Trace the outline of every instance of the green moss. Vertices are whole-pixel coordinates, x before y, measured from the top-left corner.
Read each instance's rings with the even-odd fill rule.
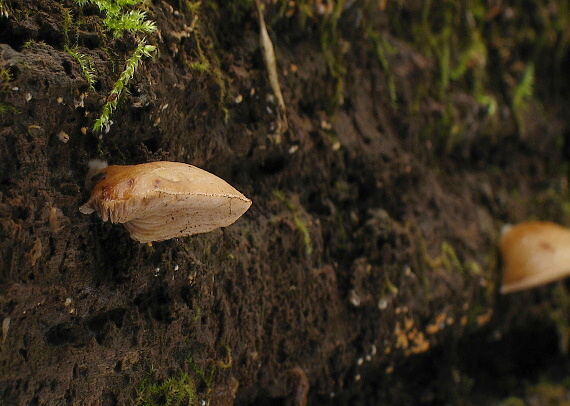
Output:
[[[305,254],[310,255],[313,251],[311,237],[307,227],[305,223],[300,219],[299,215],[295,212],[293,216],[293,221],[297,228],[300,232],[302,236],[305,249]]]
[[[22,47],[24,49],[29,49],[34,47],[35,46],[46,47],[48,46],[45,41],[37,41],[33,39],[32,39],[25,41]]]
[[[9,82],[13,81],[13,76],[8,68],[0,68],[0,93],[6,93],[10,91],[10,87]]]
[[[116,109],[120,99],[126,90],[128,85],[141,61],[143,57],[151,57],[156,48],[155,46],[149,45],[143,40],[138,45],[130,59],[126,63],[125,68],[114,85],[105,104],[102,109],[101,116],[94,122],[93,130],[97,132],[103,131],[107,132],[112,123],[110,119],[113,112]]]
[[[376,55],[387,77],[390,100],[393,108],[396,108],[397,104],[397,94],[394,73],[390,66],[387,58],[388,54],[393,54],[398,51],[388,43],[383,36],[375,32],[369,24],[367,24],[366,31],[368,37],[373,43]]]
[[[5,0],[0,0],[0,18],[8,18],[12,14],[12,10],[10,8],[8,4],[6,4]]]
[[[134,406],[192,406],[198,404],[198,393],[197,386],[202,387],[199,394],[207,403],[211,395],[214,378],[219,370],[227,370],[233,366],[233,361],[230,347],[224,344],[222,347],[224,354],[221,359],[208,361],[205,367],[196,362],[190,353],[187,354],[185,364],[183,368],[189,372],[180,372],[165,380],[159,380],[156,376],[156,371],[152,370],[141,382],[136,390],[135,398],[133,402]]]
[[[454,271],[462,274],[466,274],[470,273],[479,275],[481,274],[481,270],[479,266],[476,262],[468,260],[461,262],[458,257],[454,249],[451,244],[444,240],[441,245],[441,252],[439,256],[432,260],[432,264],[436,266],[441,266],[445,269],[452,272]]]
[[[298,230],[301,234],[305,252],[306,256],[312,254],[313,250],[311,237],[307,226],[302,220],[299,214],[299,210],[293,203],[288,200],[282,192],[278,190],[274,190],[273,193],[274,197],[281,201],[293,215],[293,221]]]
[[[212,66],[203,53],[200,53],[200,59],[197,61],[190,63],[190,69],[196,72],[207,74],[211,74],[212,72]],[[214,76],[217,77],[217,76],[214,72]]]
[[[459,271],[463,274],[463,267],[457,256],[456,252],[453,248],[448,242],[444,241],[441,245],[441,250],[440,259],[441,263],[446,270],[455,270]]]
[[[337,26],[344,4],[344,0],[337,0],[334,4],[333,12],[325,16],[320,28],[320,39],[321,49],[325,58],[329,72],[335,83],[335,88],[332,99],[329,105],[329,112],[333,112],[337,107],[343,103],[344,91],[344,78],[346,74],[342,49],[343,41]]]
[[[567,379],[560,381],[547,377],[541,377],[540,382],[532,385],[527,385],[525,389],[525,393],[523,397],[510,397],[497,404],[500,406],[518,406],[541,405],[557,406],[568,405],[568,401],[570,394],[570,386]]]
[[[461,261],[452,245],[445,240],[441,243],[439,256],[433,257],[428,253],[426,241],[422,235],[416,231],[411,233],[416,235],[416,240],[418,244],[418,275],[421,281],[425,296],[429,299],[431,296],[431,284],[430,280],[432,270],[439,269],[443,269],[449,272],[456,272],[467,277],[471,275],[483,276],[480,265],[474,261],[469,260]],[[486,286],[482,296],[482,303],[489,303],[495,295],[495,285],[484,277],[480,282]],[[486,305],[480,306],[473,310],[469,316],[471,321],[477,316],[486,312],[490,308]]]
[[[536,404],[549,405],[568,405],[568,401],[570,389],[568,382],[559,383],[557,382],[551,382],[545,379],[544,378],[541,382],[528,388],[527,392],[529,396],[538,401]]]
[[[180,8],[183,9],[192,16],[196,15],[199,13],[202,3],[202,1],[201,1],[180,0],[179,3]]]
[[[156,31],[156,26],[154,22],[147,19],[147,12],[142,9],[146,4],[146,0],[74,0],[76,4],[83,6],[87,4],[93,4],[97,6],[103,15],[102,23],[106,31],[110,33],[116,39],[121,37],[126,33],[133,34],[137,40],[137,45],[131,56],[126,62],[124,69],[120,74],[111,91],[103,108],[100,116],[93,125],[93,130],[97,132],[108,131],[112,122],[111,115],[117,107],[121,97],[127,89],[129,82],[133,77],[143,57],[149,57],[156,50],[155,46],[147,44],[145,38],[140,38],[141,35],[149,34]],[[95,73],[92,62],[84,55],[78,52],[77,47],[66,46],[66,50],[77,62],[90,88],[93,88]],[[64,33],[67,45],[69,43],[69,30],[73,23],[70,11],[64,11]]]
[[[499,405],[500,406],[526,406],[526,403],[521,399],[517,397],[509,397],[501,402]]]
[[[71,48],[66,45],[65,50],[69,55],[73,57],[78,64],[80,68],[81,73],[83,77],[86,81],[88,86],[88,90],[94,91],[95,77],[95,72],[94,65],[92,59],[88,56],[79,52],[78,48],[76,47]]]
[[[192,371],[205,386],[205,398],[210,398],[214,380],[219,370],[225,370],[230,369],[233,365],[233,360],[230,347],[226,345],[222,346],[226,360],[211,360],[207,366],[203,367],[194,360],[191,354],[187,354],[186,360],[188,365]]]
[[[534,64],[528,64],[520,81],[513,91],[512,102],[512,107],[519,127],[523,127],[522,115],[528,106],[528,101],[533,97],[534,77]]]
[[[348,250],[350,241],[348,237],[346,229],[345,220],[341,211],[335,211],[334,216],[334,220],[336,228],[335,239],[336,237],[336,243],[339,249],[344,250]]]
[[[477,102],[481,105],[486,107],[487,114],[490,116],[494,116],[497,111],[498,104],[496,99],[494,96],[487,94],[478,94],[476,97]]]
[[[20,111],[16,108],[10,105],[0,102],[0,115],[8,114],[13,113],[19,113]]]
[[[186,358],[188,364],[191,369],[195,375],[197,375],[200,380],[206,385],[206,391],[208,394],[211,390],[213,380],[215,371],[215,368],[211,368],[207,369],[203,368],[202,366],[195,362],[191,354],[188,354]]]
[[[69,32],[73,24],[72,11],[68,8],[63,8],[63,30],[66,46],[70,44],[69,36]]]
[[[415,84],[414,100],[409,108],[412,113],[422,112],[422,106],[434,99],[443,107],[442,115],[432,115],[421,131],[421,140],[429,141],[436,156],[454,151],[458,145],[466,141],[466,137],[472,130],[465,118],[466,112],[462,111],[453,95],[462,94],[470,95],[481,107],[481,111],[487,117],[494,116],[498,110],[497,96],[492,91],[496,86],[497,76],[491,77],[488,61],[489,51],[499,42],[492,35],[489,26],[495,23],[488,18],[488,5],[481,0],[465,1],[455,1],[449,0],[437,1],[430,0],[421,3],[421,11],[405,15],[397,3],[388,2],[386,6],[388,17],[384,30],[400,40],[405,40],[430,61],[434,62],[433,79]],[[381,36],[368,29],[369,37],[375,45],[377,55],[384,70],[388,72],[386,58],[386,48],[380,42]],[[389,85],[390,93],[394,88]]]
[[[544,1],[532,1],[527,5],[533,9],[532,13],[515,13],[508,23],[494,14],[500,9],[495,9],[482,0],[438,1],[423,1],[421,13],[402,13],[402,7],[396,2],[387,2],[387,30],[392,35],[409,43],[436,65],[435,79],[428,88],[420,91],[422,100],[437,99],[446,109],[445,117],[441,118],[439,125],[433,125],[427,135],[434,146],[443,146],[443,151],[452,151],[456,145],[466,141],[465,135],[473,130],[465,120],[465,112],[459,111],[449,115],[457,104],[450,96],[460,94],[471,96],[481,107],[480,111],[487,115],[482,118],[493,117],[493,121],[484,121],[480,127],[481,135],[492,132],[490,127],[499,125],[497,115],[504,93],[510,94],[510,106],[519,131],[524,133],[524,115],[533,96],[533,83],[535,78],[550,91],[559,92],[566,88],[564,84],[563,59],[570,47],[570,37],[568,33],[570,6],[564,2],[556,2],[556,12],[552,12],[552,4]]]
[[[12,81],[13,77],[9,69],[7,68],[0,68],[0,93],[7,93],[11,91],[10,82]],[[6,103],[0,102],[0,116],[5,114],[14,113],[19,113],[18,109]]]
[[[381,282],[379,294],[379,301],[378,301],[380,309],[384,308],[386,304],[390,301],[398,294],[399,290],[389,279],[387,275],[385,275]]]
[[[222,347],[225,352],[226,360],[218,360],[217,364],[216,365],[221,369],[225,370],[231,368],[233,365],[233,361],[231,349],[226,343]]]
[[[451,46],[450,42],[454,34],[453,17],[459,11],[455,8],[459,6],[453,2],[447,0],[440,3],[438,2],[436,6],[432,8],[432,1],[424,1],[420,22],[413,27],[415,34],[415,38],[421,47],[423,43],[423,49],[430,55],[435,56],[439,69],[438,94],[440,99],[444,99],[449,82],[451,69],[450,64],[450,50]],[[433,14],[437,14],[437,19],[433,20]],[[437,21],[437,26],[433,26],[433,21]]]
[[[335,0],[321,4],[327,10],[319,14],[313,11],[317,5],[314,0],[301,0],[292,2],[288,0],[278,0],[267,3],[263,2],[267,10],[266,22],[268,29],[287,19],[287,24],[295,20],[295,30],[304,30],[309,22],[315,23],[310,28],[318,30],[321,50],[325,60],[329,74],[332,79],[334,88],[328,107],[329,114],[333,112],[337,107],[343,103],[345,75],[347,74],[343,55],[346,51],[346,47],[349,42],[344,40],[338,26],[338,22],[344,10],[345,0]],[[218,4],[222,5],[225,10],[229,11],[230,19],[234,22],[238,22],[251,15],[255,5],[253,0],[232,0],[224,2],[207,0],[206,5],[213,9],[219,8]]]
[[[458,258],[456,253],[454,249],[448,242],[445,241],[441,243],[440,253],[437,257],[433,258],[428,254],[426,249],[425,255],[425,259],[431,268],[437,268],[441,267],[448,271],[456,271],[461,273],[465,273],[464,266]]]
[[[134,402],[134,406],[156,406],[160,405],[169,406],[192,406],[197,404],[196,395],[196,385],[187,373],[181,373],[162,382],[158,382],[153,371],[151,372],[139,385],[136,392],[136,396]]]
[[[107,30],[109,30],[115,38],[119,38],[123,36],[125,32],[141,34],[148,34],[156,31],[156,27],[155,23],[147,19],[146,11],[141,10],[137,7],[143,6],[146,2],[145,0],[75,0],[76,3],[82,6],[89,3],[96,5],[105,16],[103,22]]]
[[[197,321],[201,319],[202,315],[202,311],[200,307],[199,306],[195,306],[197,307],[193,308],[193,312],[194,314],[192,318],[192,321]]]
[[[228,94],[228,80],[225,74],[221,71],[219,58],[216,52],[215,42],[213,37],[204,35],[204,27],[201,25],[202,1],[190,1],[186,0],[181,2],[181,8],[185,11],[195,42],[193,61],[186,60],[183,54],[183,62],[188,70],[202,75],[206,75],[211,78],[219,90],[218,107],[223,113],[225,122],[229,117],[229,111],[226,105],[226,101]],[[215,3],[211,2],[206,2],[210,8],[214,7]]]

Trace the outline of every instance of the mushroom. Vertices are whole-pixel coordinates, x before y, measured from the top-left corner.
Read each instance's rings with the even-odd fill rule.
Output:
[[[90,199],[78,209],[82,214],[90,214],[96,211],[103,221],[123,224],[129,232],[132,238],[142,243],[147,243],[212,231],[217,228],[231,225],[248,210],[252,202],[229,184],[215,175],[194,166],[185,163],[161,161],[137,165],[123,166],[117,165],[109,166],[91,171],[88,176],[100,177],[93,188]],[[99,164],[95,162],[91,168]]]
[[[500,243],[500,248],[504,263],[503,279],[501,293],[505,294],[539,286],[558,280],[570,275],[570,229],[561,226],[551,222],[531,221],[507,227],[504,231]]]

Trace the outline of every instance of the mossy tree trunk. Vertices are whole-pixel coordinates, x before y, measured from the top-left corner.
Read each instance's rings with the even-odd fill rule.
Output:
[[[258,10],[253,1],[165,1],[117,6],[126,2],[0,0],[0,317],[3,322],[0,344],[0,404],[194,404],[203,400],[216,404],[244,403],[441,404],[475,399],[485,387],[489,396],[501,398],[530,376],[527,366],[567,368],[557,352],[557,332],[567,331],[566,290],[545,288],[504,298],[498,296],[500,262],[496,246],[501,225],[530,218],[548,219],[568,225],[568,124],[569,12],[565,1],[495,4],[489,2],[265,1]],[[189,162],[222,177],[253,200],[253,207],[234,225],[211,233],[146,245],[135,243],[124,229],[77,211],[89,194],[84,185],[88,161],[96,157],[117,165],[167,160]],[[260,37],[260,12],[276,55],[276,75],[286,109],[281,107]],[[539,333],[522,340],[518,334],[537,328]],[[135,11],[140,26],[127,27]],[[524,363],[530,347],[537,356]]]

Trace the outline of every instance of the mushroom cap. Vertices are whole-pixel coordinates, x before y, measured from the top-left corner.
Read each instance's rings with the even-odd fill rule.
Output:
[[[558,280],[570,275],[570,230],[555,223],[538,221],[530,221],[521,223],[510,227],[504,231],[500,243],[500,248],[504,264],[503,280],[501,290],[503,294],[536,287]]]
[[[133,239],[143,243],[207,232],[217,228],[230,225],[248,210],[252,202],[229,184],[215,175],[196,167],[185,163],[161,161],[137,165],[123,166],[117,165],[105,167],[97,176],[103,176],[95,185],[90,198],[80,209],[81,213],[88,214],[96,211],[103,220],[124,224]]]

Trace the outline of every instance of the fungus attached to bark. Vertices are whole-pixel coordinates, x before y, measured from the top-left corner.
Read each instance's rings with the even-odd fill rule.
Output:
[[[183,163],[162,161],[130,166],[113,165],[98,170],[94,176],[99,178],[93,188],[90,198],[79,210],[86,215],[96,211],[103,220],[124,224],[132,238],[142,243],[165,240],[173,238],[208,232],[220,227],[229,226],[248,210],[252,202],[246,197],[226,182],[213,174],[191,165]]]
[[[500,248],[504,264],[503,280],[501,290],[504,294],[540,286],[563,278],[570,275],[570,229],[561,226],[550,222],[532,221],[518,224],[505,229],[500,242]]]

